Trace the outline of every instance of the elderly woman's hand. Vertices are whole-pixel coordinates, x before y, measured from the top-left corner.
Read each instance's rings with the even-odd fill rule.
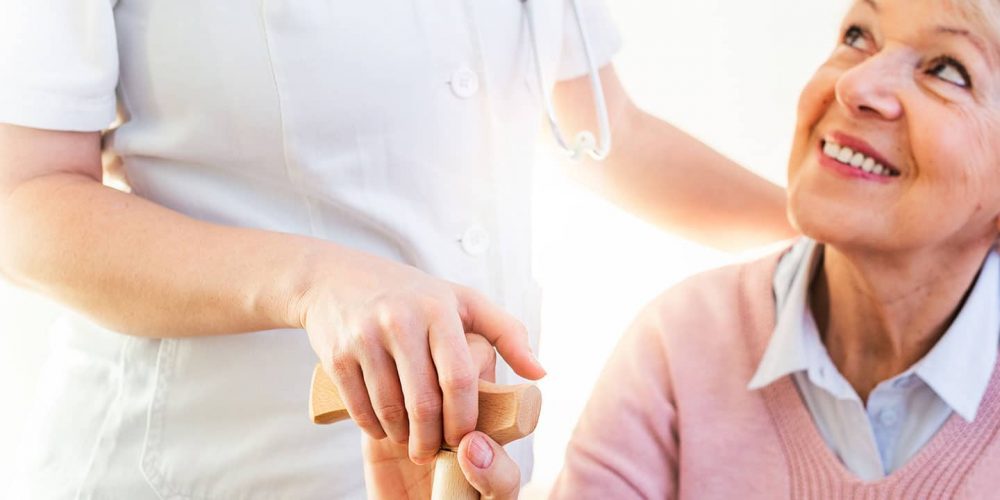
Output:
[[[433,477],[433,462],[420,465],[413,463],[408,456],[407,446],[388,439],[375,439],[366,434],[364,441],[365,472],[369,498],[388,499],[408,498],[413,499],[427,499],[431,497],[431,481]],[[520,471],[516,464],[496,442],[481,432],[474,431],[465,435],[458,446],[457,453],[460,466],[470,484],[485,497],[502,500],[517,498],[520,481]],[[493,382],[495,367],[495,351],[492,345],[480,335],[468,334],[467,339],[473,364],[479,368],[479,378]]]
[[[424,500],[431,498],[433,471],[433,464],[421,465],[414,464],[408,459],[406,446],[365,436],[364,453],[369,498],[380,499],[394,499],[404,498]],[[512,500],[518,498],[520,482],[520,472],[518,467],[501,446],[481,432],[473,431],[463,438],[457,452],[460,467],[469,483],[485,498],[497,500]]]
[[[518,498],[520,483],[520,472],[518,466],[502,447],[485,434],[474,430],[463,438],[457,453],[460,466],[470,484],[485,498],[496,500],[512,500]]]

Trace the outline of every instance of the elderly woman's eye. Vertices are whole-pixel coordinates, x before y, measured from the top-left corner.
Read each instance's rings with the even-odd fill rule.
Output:
[[[963,88],[971,88],[972,83],[968,73],[964,66],[956,60],[947,56],[943,56],[934,60],[930,65],[927,73],[947,82]]]
[[[850,47],[861,50],[866,51],[870,49],[870,44],[868,39],[866,38],[865,33],[858,25],[851,25],[846,30],[842,38],[842,43]]]

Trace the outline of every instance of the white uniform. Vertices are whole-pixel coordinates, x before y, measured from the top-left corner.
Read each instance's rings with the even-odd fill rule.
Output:
[[[530,275],[529,173],[541,117],[541,96],[532,72],[531,49],[520,0],[370,0],[347,2],[308,0],[215,1],[197,0],[0,0],[0,122],[62,130],[101,130],[113,120],[116,103],[128,121],[105,137],[105,150],[120,156],[134,194],[205,221],[314,236],[413,265],[434,275],[480,289],[527,324],[537,346],[538,290]],[[32,428],[20,450],[22,467],[11,498],[193,499],[348,498],[364,496],[358,431],[351,423],[315,427],[307,417],[307,390],[315,357],[302,331],[291,330],[193,339],[144,339],[108,331],[69,315],[56,329]],[[563,0],[534,0],[540,56],[550,81],[582,75],[587,71],[572,11]],[[608,62],[619,41],[600,0],[581,0],[598,66]],[[529,476],[530,442],[511,448]],[[504,367],[499,380],[511,383],[513,375]]]

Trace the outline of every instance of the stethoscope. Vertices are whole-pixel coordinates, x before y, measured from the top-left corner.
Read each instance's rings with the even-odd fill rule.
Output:
[[[539,54],[532,11],[528,4],[528,0],[520,0],[526,14],[533,54],[537,83],[541,91],[549,124],[558,146],[572,158],[579,160],[584,153],[596,160],[602,160],[607,157],[611,146],[611,139],[608,112],[598,71],[593,59],[584,21],[577,0],[569,0],[572,6],[587,61],[600,139],[600,144],[596,141],[594,134],[586,130],[578,133],[572,146],[568,145],[563,136],[556,117],[547,87],[544,83]]]

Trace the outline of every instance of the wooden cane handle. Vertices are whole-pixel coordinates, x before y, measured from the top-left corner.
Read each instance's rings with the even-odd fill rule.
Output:
[[[345,405],[340,397],[338,389],[330,378],[324,372],[321,365],[317,364],[314,370],[311,384],[309,410],[313,422],[317,424],[332,424],[350,418]]]
[[[480,500],[480,493],[468,483],[458,463],[457,452],[443,449],[438,452],[435,458],[434,473],[432,484],[431,500]]]
[[[534,431],[539,417],[541,401],[541,394],[536,386],[529,384],[503,386],[480,380],[479,385],[479,414],[476,429],[488,435],[499,444],[503,445],[526,436]],[[310,401],[310,415],[315,424],[329,424],[350,418],[336,386],[323,370],[320,364],[314,368]]]

